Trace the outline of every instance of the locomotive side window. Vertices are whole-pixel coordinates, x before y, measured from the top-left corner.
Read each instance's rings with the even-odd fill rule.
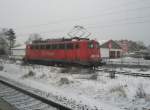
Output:
[[[38,49],[43,49],[41,47],[43,46],[39,45],[38,44]]]
[[[42,49],[45,49],[45,45],[42,45]]]
[[[57,49],[57,44],[52,44],[52,49]]]
[[[36,49],[35,46],[36,45],[32,45],[31,44],[30,49]]]
[[[94,48],[94,44],[91,42],[88,43],[88,48]]]
[[[46,49],[46,45],[42,45],[45,47],[42,48]]]
[[[54,44],[56,45],[56,49],[59,49],[59,44]]]
[[[67,49],[73,49],[73,44],[72,43],[68,43],[66,46]]]
[[[65,49],[65,44],[59,44],[59,49]]]
[[[51,49],[51,45],[46,45],[46,49]]]
[[[45,45],[40,45],[40,49],[45,49]]]
[[[32,49],[35,49],[35,45],[32,45]]]
[[[35,49],[39,49],[39,45],[37,45],[36,44]]]

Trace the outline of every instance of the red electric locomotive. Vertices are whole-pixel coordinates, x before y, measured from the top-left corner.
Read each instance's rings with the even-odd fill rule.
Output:
[[[26,50],[25,61],[27,61],[33,63],[40,63],[50,65],[66,65],[85,66],[90,67],[95,66],[93,67],[98,66],[101,64],[101,58],[99,44],[98,42],[94,40],[90,40],[86,38],[81,38],[75,37],[77,38],[64,39],[66,38],[58,39],[54,39],[42,40],[34,41],[26,46]]]

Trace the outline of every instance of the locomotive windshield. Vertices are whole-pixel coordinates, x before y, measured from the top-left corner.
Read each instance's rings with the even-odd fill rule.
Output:
[[[93,42],[89,42],[88,44],[88,48],[94,48],[94,46]]]
[[[94,48],[98,49],[99,47],[99,43],[95,42],[89,42],[88,44],[88,48]]]

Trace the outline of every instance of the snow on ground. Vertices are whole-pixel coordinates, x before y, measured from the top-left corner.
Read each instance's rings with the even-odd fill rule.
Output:
[[[4,68],[1,72],[0,70],[0,75],[6,77],[24,84],[31,87],[36,88],[40,90],[52,93],[57,95],[64,96],[70,99],[70,98],[75,100],[79,103],[81,103],[85,104],[89,106],[97,106],[98,108],[102,108],[105,110],[149,110],[150,108],[150,79],[148,78],[136,77],[131,76],[117,75],[115,79],[110,79],[109,75],[108,73],[100,72],[93,73],[93,71],[84,70],[84,69],[80,70],[75,68],[69,69],[68,67],[68,69],[53,67],[35,65],[33,66],[22,66],[18,64],[11,64],[8,62],[2,64]],[[141,71],[138,69],[130,69],[130,71],[136,71],[135,72]],[[150,70],[146,70],[147,74],[150,73]],[[129,71],[126,67],[124,71]]]

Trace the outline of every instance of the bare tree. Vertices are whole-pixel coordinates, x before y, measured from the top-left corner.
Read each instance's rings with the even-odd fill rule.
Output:
[[[144,43],[145,42],[139,41],[135,42],[137,43],[139,50],[142,49],[146,49],[146,47]]]
[[[5,35],[6,35],[9,42],[10,56],[11,54],[11,50],[14,46],[16,38],[16,37],[15,33],[13,29],[8,29],[7,31],[6,29]]]
[[[13,47],[13,46],[15,42],[14,38],[15,40],[15,34],[13,30],[11,29],[2,28],[4,29],[0,30],[0,53],[3,54],[8,54],[11,47]]]

